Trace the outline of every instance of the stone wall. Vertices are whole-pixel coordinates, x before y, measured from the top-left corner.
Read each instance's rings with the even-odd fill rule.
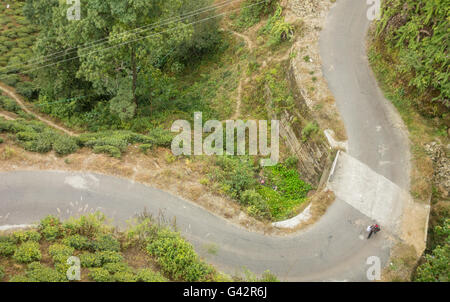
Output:
[[[293,122],[294,120],[301,121],[313,121],[312,116],[299,90],[294,77],[292,68],[290,68],[288,75],[290,88],[296,103],[296,110],[289,112],[285,110],[278,116],[274,113],[271,92],[267,86],[265,89],[265,95],[267,110],[272,119],[276,119],[280,120],[280,134],[291,153],[299,159],[298,164],[298,169],[303,179],[315,186],[319,185],[322,175],[331,162],[331,149],[325,139],[321,140],[316,140],[308,139],[303,141],[301,136],[302,128],[301,123],[297,122]]]

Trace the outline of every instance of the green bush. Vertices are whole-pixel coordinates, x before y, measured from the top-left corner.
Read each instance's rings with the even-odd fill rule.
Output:
[[[256,168],[251,160],[246,157],[240,157],[218,156],[216,162],[217,168],[210,175],[211,178],[216,181],[225,185],[226,191],[231,197],[239,200],[241,193],[246,190],[254,188],[257,184],[256,178]]]
[[[305,142],[310,138],[312,134],[317,133],[319,130],[319,128],[316,122],[309,122],[302,130],[302,140]]]
[[[174,136],[173,135],[172,133],[166,130],[159,128],[155,128],[150,130],[146,137],[144,136],[140,136],[137,140],[143,143],[150,143],[150,144],[162,147],[170,147]]]
[[[408,90],[414,87],[423,97],[411,100],[417,102],[416,107],[424,113],[434,115],[448,112],[450,93],[449,69],[448,44],[448,27],[449,5],[448,1],[408,0],[388,0],[382,3],[382,18],[377,24],[377,37],[385,48],[388,55],[392,57],[388,62],[395,67],[395,81],[404,82],[400,85],[408,86]],[[439,105],[441,110],[436,110],[435,105]]]
[[[270,219],[271,217],[270,209],[267,203],[259,193],[252,189],[250,190],[244,191],[241,197],[240,201],[243,205],[247,206],[247,210],[248,214],[254,217],[262,219]]]
[[[97,253],[99,256],[101,260],[103,265],[107,263],[111,263],[122,262],[124,258],[123,257],[121,254],[115,251],[103,251]]]
[[[68,281],[66,276],[65,275],[65,274],[59,272],[51,268],[45,266],[37,262],[36,262],[29,264],[26,272],[26,276],[30,282],[63,282]]]
[[[33,230],[28,230],[30,231],[22,231],[14,232],[12,236],[15,242],[18,243],[22,243],[28,241],[40,242],[41,236],[38,232]]]
[[[143,144],[139,146],[139,149],[142,153],[147,154],[147,151],[151,149],[152,147],[152,145],[150,144]]]
[[[0,144],[4,142],[3,138],[0,137]]]
[[[13,86],[13,87],[20,81],[20,77],[18,75],[14,74],[10,75],[7,75],[7,77],[2,78],[2,82],[9,86]],[[6,42],[5,41],[4,45],[7,46],[10,44]],[[16,43],[12,42],[13,45],[16,45],[14,44]]]
[[[71,218],[64,222],[63,227],[65,231],[71,234],[77,234],[85,236],[95,236],[106,233],[112,231],[111,227],[104,224],[106,217],[102,213],[96,212],[98,213],[90,214],[85,216],[81,216],[79,219]]]
[[[139,282],[165,282],[168,280],[162,276],[159,272],[155,272],[150,269],[142,269],[138,271],[136,281]]]
[[[164,229],[158,232],[157,238],[147,245],[147,250],[150,255],[157,257],[157,261],[163,272],[177,280],[182,280],[190,282],[201,281],[206,280],[208,275],[212,273],[212,268],[200,260],[194,250],[192,245],[183,240],[179,234],[167,229]]]
[[[102,268],[94,268],[89,270],[88,276],[92,281],[99,282],[112,282],[115,280],[114,279],[106,269]]]
[[[73,256],[74,250],[74,248],[61,244],[58,243],[51,245],[48,250],[50,255],[51,255],[55,263],[62,263],[64,264],[68,261],[66,260],[72,256]]]
[[[108,235],[101,235],[96,238],[91,244],[92,248],[96,251],[116,251],[116,252],[120,251],[120,244],[118,240],[116,239],[111,235],[107,234]]]
[[[15,251],[13,257],[17,262],[24,263],[30,263],[34,261],[39,261],[42,257],[39,244],[35,242],[29,241],[31,242],[26,242],[21,244]]]
[[[25,150],[33,152],[43,153],[47,153],[51,151],[54,138],[54,134],[49,132],[44,132],[46,133],[39,133],[35,135],[27,136],[27,139],[33,137],[34,139],[30,141],[26,141],[22,142],[22,145]]]
[[[9,282],[16,282],[20,283],[29,282],[34,282],[28,278],[24,275],[15,275],[17,276],[12,276],[9,280]]]
[[[91,268],[94,267],[101,267],[102,265],[102,260],[101,256],[96,253],[95,254],[93,253],[92,253],[87,252],[83,253],[79,256],[82,268],[83,267]]]
[[[58,155],[62,156],[74,153],[78,150],[78,147],[77,140],[67,135],[58,135],[55,139],[53,143],[53,149]]]
[[[50,215],[40,221],[39,230],[40,232],[47,241],[53,241],[61,237],[61,236],[63,232],[60,220],[57,217]]]
[[[20,82],[16,84],[16,92],[21,95],[25,97],[30,100],[36,97],[36,89],[34,85],[30,82]]]
[[[136,275],[131,272],[118,272],[113,274],[113,280],[116,282],[136,282],[137,280],[137,279]]]
[[[90,239],[85,236],[80,235],[78,234],[74,234],[76,235],[72,235],[65,237],[62,241],[62,243],[68,246],[72,247],[77,250],[87,250],[91,248],[91,243]]]
[[[1,266],[0,267],[0,282],[5,276],[4,268]]]
[[[7,111],[17,113],[21,111],[21,109],[19,105],[15,101],[8,97],[0,95],[0,108],[2,108]]]
[[[7,257],[13,255],[16,250],[16,246],[13,240],[8,238],[0,240],[0,256]]]
[[[121,152],[119,148],[112,146],[96,146],[93,148],[93,152],[97,154],[102,153],[104,153],[110,155],[111,157],[120,158],[121,156]]]
[[[107,263],[102,267],[105,269],[110,273],[115,274],[113,273],[124,272],[132,272],[132,270],[128,265],[126,262],[117,262],[113,263]]]

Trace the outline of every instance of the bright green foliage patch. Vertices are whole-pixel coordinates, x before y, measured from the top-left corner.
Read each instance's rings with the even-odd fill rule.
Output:
[[[450,11],[450,1],[432,0],[390,0],[383,2],[382,17],[377,26],[377,37],[383,45],[387,44],[386,51],[391,58],[397,79],[403,79],[408,90],[414,90],[423,97],[414,99],[416,107],[423,113],[432,116],[440,116],[448,111],[450,104],[449,58],[448,53],[449,41],[448,32],[448,18]]]
[[[191,244],[183,240],[179,234],[167,229],[162,229],[157,233],[156,238],[147,245],[147,250],[151,256],[155,256],[163,272],[175,280],[184,280],[189,282],[200,281],[208,281],[209,275],[213,273],[213,269],[209,266],[202,262],[196,254]]]
[[[40,260],[42,256],[39,244],[36,242],[30,241],[21,244],[18,247],[15,251],[13,257],[17,262],[22,263],[29,263]]]

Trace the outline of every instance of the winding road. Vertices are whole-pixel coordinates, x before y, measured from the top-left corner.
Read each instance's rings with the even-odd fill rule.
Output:
[[[382,232],[369,241],[365,239],[367,225],[373,223],[373,218],[344,197],[339,197],[330,207],[325,215],[314,225],[298,233],[282,237],[264,235],[248,231],[208,212],[192,203],[156,189],[122,179],[85,173],[49,172],[9,172],[0,174],[0,225],[15,225],[32,223],[49,214],[59,214],[62,218],[99,209],[109,216],[122,223],[145,208],[156,215],[162,211],[167,218],[175,217],[180,231],[195,247],[199,254],[225,272],[236,273],[245,267],[257,274],[269,269],[284,281],[367,281],[366,272],[369,266],[366,262],[369,256],[379,256],[382,265],[386,264],[393,241],[390,231]],[[371,175],[380,175],[383,182],[389,182],[393,187],[407,190],[409,185],[408,170],[409,155],[407,142],[392,108],[379,91],[368,64],[365,52],[365,35],[369,22],[366,17],[367,6],[363,0],[339,0],[331,9],[321,37],[321,52],[323,60],[323,70],[333,93],[347,129],[349,141],[349,156],[369,170]],[[334,182],[333,186],[353,186],[356,191],[367,191],[368,182],[349,182],[338,177],[339,183]],[[217,246],[217,253],[208,253],[208,247]],[[349,167],[340,167],[347,164],[343,161],[339,166],[342,172]]]

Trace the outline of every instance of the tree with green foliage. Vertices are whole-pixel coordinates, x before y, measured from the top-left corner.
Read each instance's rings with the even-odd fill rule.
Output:
[[[423,282],[449,282],[450,278],[450,269],[449,265],[450,259],[450,219],[446,217],[444,224],[441,226],[436,226],[434,231],[438,238],[440,237],[439,244],[432,250],[430,254],[425,255],[425,263],[421,264],[418,268],[416,274],[416,281]]]
[[[134,118],[139,102],[151,103],[154,95],[148,88],[159,84],[168,75],[163,71],[170,65],[181,66],[215,47],[219,39],[217,19],[202,20],[214,14],[214,11],[183,18],[185,14],[211,4],[210,0],[193,1],[183,0],[139,0],[133,1],[113,0],[109,1],[95,0],[86,0],[81,3],[81,21],[69,21],[66,17],[68,5],[50,0],[34,1],[28,0],[23,13],[42,30],[34,48],[37,57],[45,56],[56,52],[61,52],[56,56],[52,56],[42,65],[52,65],[35,72],[42,94],[52,99],[91,94],[95,95],[77,102],[71,113],[92,109],[92,103],[105,98],[111,100],[110,109],[123,120]]]

